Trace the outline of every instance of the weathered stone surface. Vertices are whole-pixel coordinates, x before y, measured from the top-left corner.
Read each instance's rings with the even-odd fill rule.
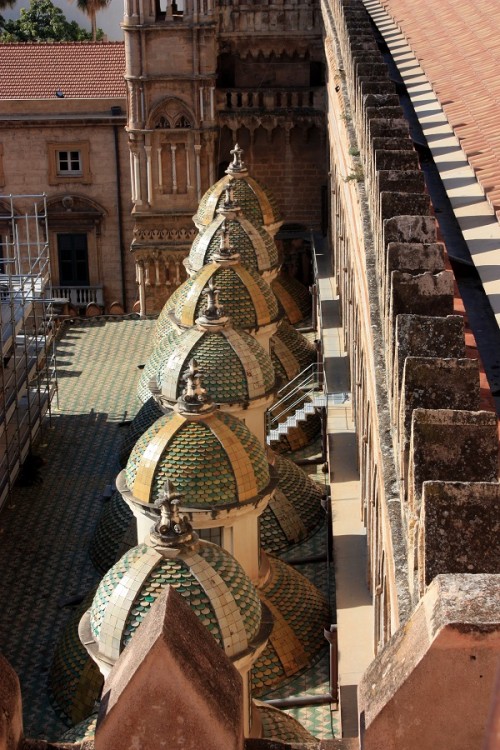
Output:
[[[428,195],[420,193],[392,192],[382,192],[380,195],[380,216],[383,221],[402,214],[409,214],[423,216],[429,215],[431,206],[430,199]]]
[[[374,149],[374,162],[377,170],[416,170],[419,165],[418,156],[413,147],[404,149],[398,147],[392,150],[389,143],[387,148],[378,147]],[[387,139],[389,142],[396,139]],[[412,146],[409,140],[408,145]]]
[[[400,400],[399,425],[400,471],[402,477],[406,476],[411,429],[412,414],[415,408],[458,410],[477,410],[480,404],[479,369],[477,360],[467,359],[444,359],[424,357],[408,357],[405,362]]]
[[[431,482],[424,482],[419,534],[418,554],[420,591],[421,595],[434,578],[441,573],[500,573],[500,483]]]
[[[0,750],[17,750],[22,737],[22,708],[20,687],[18,678],[15,672],[7,661],[0,654]]]
[[[359,688],[362,747],[366,750],[463,750],[482,747],[500,650],[500,575],[440,575],[432,583],[407,624],[398,630],[385,648],[376,657],[364,675]]]
[[[381,170],[377,171],[376,183],[378,191],[383,194],[387,193],[393,194],[396,193],[423,193],[425,186],[425,182],[422,171],[416,170],[404,170],[401,166],[399,169]],[[381,199],[383,200],[383,195],[380,195]]]
[[[369,108],[392,107],[399,105],[399,98],[396,93],[384,93],[380,94],[366,94],[363,98],[363,109],[366,110]]]
[[[383,225],[384,235],[384,248],[391,242],[396,242],[419,243],[428,244],[436,242],[436,222],[434,216],[410,215],[399,215],[385,220]]]
[[[412,416],[410,452],[408,500],[411,511],[419,515],[423,482],[431,480],[473,482],[493,482],[497,481],[498,457],[497,420],[494,413],[483,411],[466,411],[415,409]]]
[[[377,152],[394,151],[409,151],[416,155],[412,141],[409,137],[398,137],[389,136],[385,137],[373,137],[371,144],[371,149],[377,158]],[[384,168],[382,165],[380,168]]]
[[[374,118],[368,122],[367,129],[367,140],[369,141],[376,137],[391,137],[398,136],[400,137],[409,134],[409,128],[408,123],[405,118],[397,119]]]
[[[393,271],[391,275],[390,300],[390,321],[395,323],[396,316],[403,313],[426,315],[447,316],[453,312],[453,290],[454,278],[452,272],[446,271],[435,274],[427,272],[417,275],[397,271]]]
[[[369,77],[373,79],[378,79],[383,80],[388,78],[388,70],[386,65],[382,62],[374,62],[372,63],[357,63],[355,70],[356,77]]]
[[[393,270],[397,270],[408,273],[416,273],[426,271],[437,273],[445,270],[444,251],[444,243],[432,243],[428,244],[418,243],[408,243],[392,242],[388,244],[386,254],[387,261],[386,270],[386,275],[389,276]]]
[[[397,396],[402,381],[404,364],[406,356],[417,356],[461,358],[465,357],[464,322],[462,316],[454,315],[444,317],[421,315],[402,314],[397,316],[396,323],[396,354],[394,364],[394,382],[393,391]]]
[[[174,589],[168,587],[151,609],[138,633],[123,652],[105,683],[96,731],[95,750],[134,750],[155,750],[164,746],[166,731],[168,734],[168,746],[172,748],[215,750],[240,750],[243,746],[242,685],[240,676],[223,651],[214,644],[213,637]]]
[[[395,91],[395,86],[393,82],[389,80],[379,80],[377,81],[365,79],[358,81],[360,95],[363,96],[367,94],[393,94]]]

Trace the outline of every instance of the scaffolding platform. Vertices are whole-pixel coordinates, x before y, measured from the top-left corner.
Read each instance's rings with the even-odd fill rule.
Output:
[[[0,508],[8,496],[39,432],[57,389],[55,361],[55,320],[52,313],[52,298],[46,202],[46,195],[0,195],[0,339],[2,350],[0,362]]]

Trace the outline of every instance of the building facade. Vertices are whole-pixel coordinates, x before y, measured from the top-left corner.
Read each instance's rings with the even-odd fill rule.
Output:
[[[129,260],[131,236],[129,158],[124,127],[126,120],[126,99],[123,79],[124,51],[122,43],[77,44],[59,43],[55,44],[5,44],[0,47],[2,66],[0,85],[2,112],[0,120],[0,192],[15,195],[43,193],[47,195],[49,242],[54,296],[68,300],[72,314],[85,314],[90,302],[93,312],[132,310],[137,296],[133,264]],[[9,210],[0,210],[0,237],[9,242]],[[14,210],[21,215],[31,205],[28,197],[25,207],[19,198]]]

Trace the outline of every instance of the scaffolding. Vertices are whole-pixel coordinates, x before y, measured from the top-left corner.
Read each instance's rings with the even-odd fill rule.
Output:
[[[2,346],[0,370],[0,508],[8,496],[47,414],[51,416],[51,401],[57,390],[55,347],[55,319],[51,296],[50,256],[49,250],[46,195],[0,195],[0,331]]]

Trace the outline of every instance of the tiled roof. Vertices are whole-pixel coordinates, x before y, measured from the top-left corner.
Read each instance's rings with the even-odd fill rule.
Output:
[[[498,126],[500,119],[500,79],[498,63],[498,41],[500,37],[500,14],[498,10],[498,0],[489,0],[457,2],[453,0],[382,0],[382,4],[404,34],[439,99],[447,118],[455,133],[490,202],[497,211],[500,207],[500,132]]]
[[[0,44],[0,99],[48,99],[55,98],[55,93],[59,88],[64,94],[65,98],[87,98],[124,97],[126,92],[124,79],[125,63],[124,43],[120,42],[98,43],[84,42],[62,43],[20,43]]]

